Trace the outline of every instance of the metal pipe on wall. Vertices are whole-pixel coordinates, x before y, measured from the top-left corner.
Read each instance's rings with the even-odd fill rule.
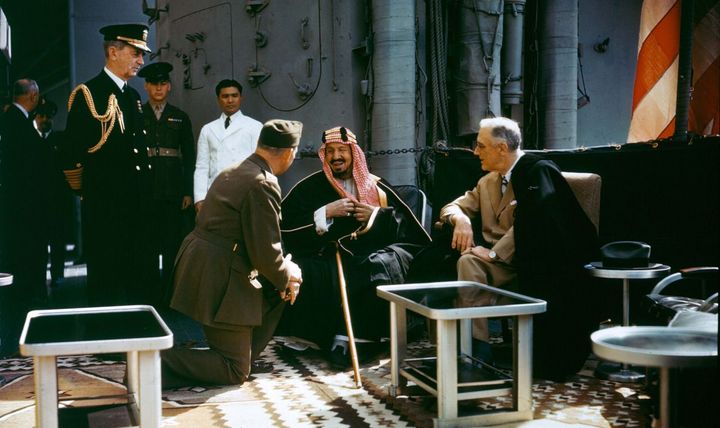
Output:
[[[75,17],[75,8],[74,1],[70,0],[68,3],[68,41],[69,63],[69,73],[70,87],[74,88],[77,84],[76,56],[75,47],[76,42],[75,37],[75,25],[74,21]]]
[[[525,4],[526,0],[506,0],[503,21],[503,43],[501,60],[502,91],[501,100],[502,104],[520,104],[523,94],[521,82],[522,76],[523,29],[524,25]]]
[[[578,44],[578,0],[555,0],[544,3],[542,34],[540,46],[541,69],[540,108],[544,113],[544,122],[541,146],[547,149],[557,149],[574,148],[577,144],[577,66]]]
[[[463,136],[477,134],[480,120],[487,117],[501,116],[500,104],[501,94],[500,74],[501,50],[503,43],[503,3],[499,0],[463,0],[458,3],[457,34],[455,46],[456,58],[453,77],[454,85],[456,125],[456,135]]]
[[[373,60],[374,75],[372,121],[372,151],[414,148],[416,139],[415,116],[416,112],[415,97],[415,52],[416,48],[415,29],[415,0],[372,0]],[[387,179],[391,184],[416,184],[415,157],[413,153],[405,153],[372,157],[368,160],[373,173]]]
[[[686,142],[688,137],[688,125],[689,111],[691,96],[692,58],[692,53],[694,10],[694,1],[681,1],[681,18],[680,39],[678,65],[678,76],[676,106],[675,127],[673,139],[679,142]]]

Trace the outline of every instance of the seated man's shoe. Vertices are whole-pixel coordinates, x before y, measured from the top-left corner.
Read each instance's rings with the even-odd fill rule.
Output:
[[[338,370],[346,370],[352,367],[351,353],[347,341],[342,345],[335,344],[330,352],[329,351],[328,360],[332,367]],[[380,354],[387,349],[387,344],[380,342],[356,342],[356,349],[359,364],[364,364],[371,361]]]
[[[251,363],[251,368],[250,373],[253,374],[271,373],[274,369],[273,364],[261,360],[257,360]]]
[[[349,369],[352,365],[350,353],[348,349],[338,346],[329,351],[327,357],[328,361],[333,369],[343,371]]]

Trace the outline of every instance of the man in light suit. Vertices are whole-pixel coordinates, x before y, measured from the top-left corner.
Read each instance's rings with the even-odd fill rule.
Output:
[[[302,277],[299,267],[283,254],[279,224],[281,193],[276,176],[283,174],[292,164],[301,135],[302,123],[293,121],[271,120],[263,126],[255,152],[244,161],[221,172],[208,191],[205,206],[198,214],[195,229],[182,242],[175,267],[174,288],[171,307],[191,317],[202,324],[209,348],[205,350],[174,348],[162,354],[164,387],[197,384],[242,384],[254,369],[252,364],[271,339],[287,300],[293,304],[298,294]]]
[[[453,226],[452,247],[461,253],[457,266],[459,280],[475,281],[497,287],[516,288],[519,292],[548,302],[548,312],[534,316],[534,373],[543,378],[561,381],[581,368],[590,351],[588,336],[596,327],[600,319],[592,306],[577,304],[582,301],[592,301],[595,290],[582,267],[597,257],[598,248],[595,228],[579,204],[557,165],[532,153],[525,154],[521,149],[521,132],[517,123],[509,118],[498,117],[481,120],[474,153],[480,159],[482,169],[489,172],[480,179],[476,187],[442,208],[440,220]],[[484,359],[492,358],[488,341],[487,320],[473,321],[473,354]],[[459,296],[459,303],[464,306],[495,305],[495,297],[486,293]],[[474,234],[472,222],[480,223],[481,228]]]
[[[217,119],[203,126],[198,139],[197,154],[194,176],[194,197],[196,212],[202,208],[206,195],[213,181],[222,170],[237,163],[241,162],[254,152],[262,124],[256,120],[244,115],[240,110],[242,99],[242,86],[235,80],[225,79],[218,83],[216,90],[219,105],[222,111],[221,116]]]
[[[513,168],[524,153],[520,148],[520,131],[517,123],[507,118],[494,118],[481,120],[474,153],[480,158],[482,170],[490,172],[480,179],[476,187],[442,208],[439,220],[453,226],[452,248],[462,253],[457,263],[458,280],[468,280],[499,287],[505,286],[514,280],[517,275],[513,260],[515,252],[514,227],[516,201],[510,180]],[[489,337],[487,319],[475,319],[473,323],[473,335],[477,354],[488,357],[489,347],[487,343]],[[487,294],[476,292],[459,296],[460,304],[464,306],[482,306],[495,304]],[[480,238],[473,235],[472,220],[480,220],[482,224]]]

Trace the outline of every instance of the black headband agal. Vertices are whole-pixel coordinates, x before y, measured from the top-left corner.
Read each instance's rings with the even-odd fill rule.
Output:
[[[347,131],[345,127],[341,127],[339,128],[341,140],[345,142],[349,142]],[[326,136],[329,131],[323,131],[322,137],[321,139],[322,143],[326,143]]]

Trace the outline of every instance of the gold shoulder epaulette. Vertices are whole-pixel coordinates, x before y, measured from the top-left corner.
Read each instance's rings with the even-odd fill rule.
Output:
[[[101,148],[106,141],[115,125],[116,120],[119,124],[121,132],[124,132],[124,125],[123,114],[120,108],[117,100],[115,94],[110,94],[106,111],[103,115],[99,115],[95,107],[91,92],[86,85],[80,83],[71,93],[68,100],[68,113],[71,109],[78,91],[82,92],[90,112],[94,119],[100,121],[101,125],[101,137],[98,143],[94,146],[88,149],[88,153],[93,153]]]

